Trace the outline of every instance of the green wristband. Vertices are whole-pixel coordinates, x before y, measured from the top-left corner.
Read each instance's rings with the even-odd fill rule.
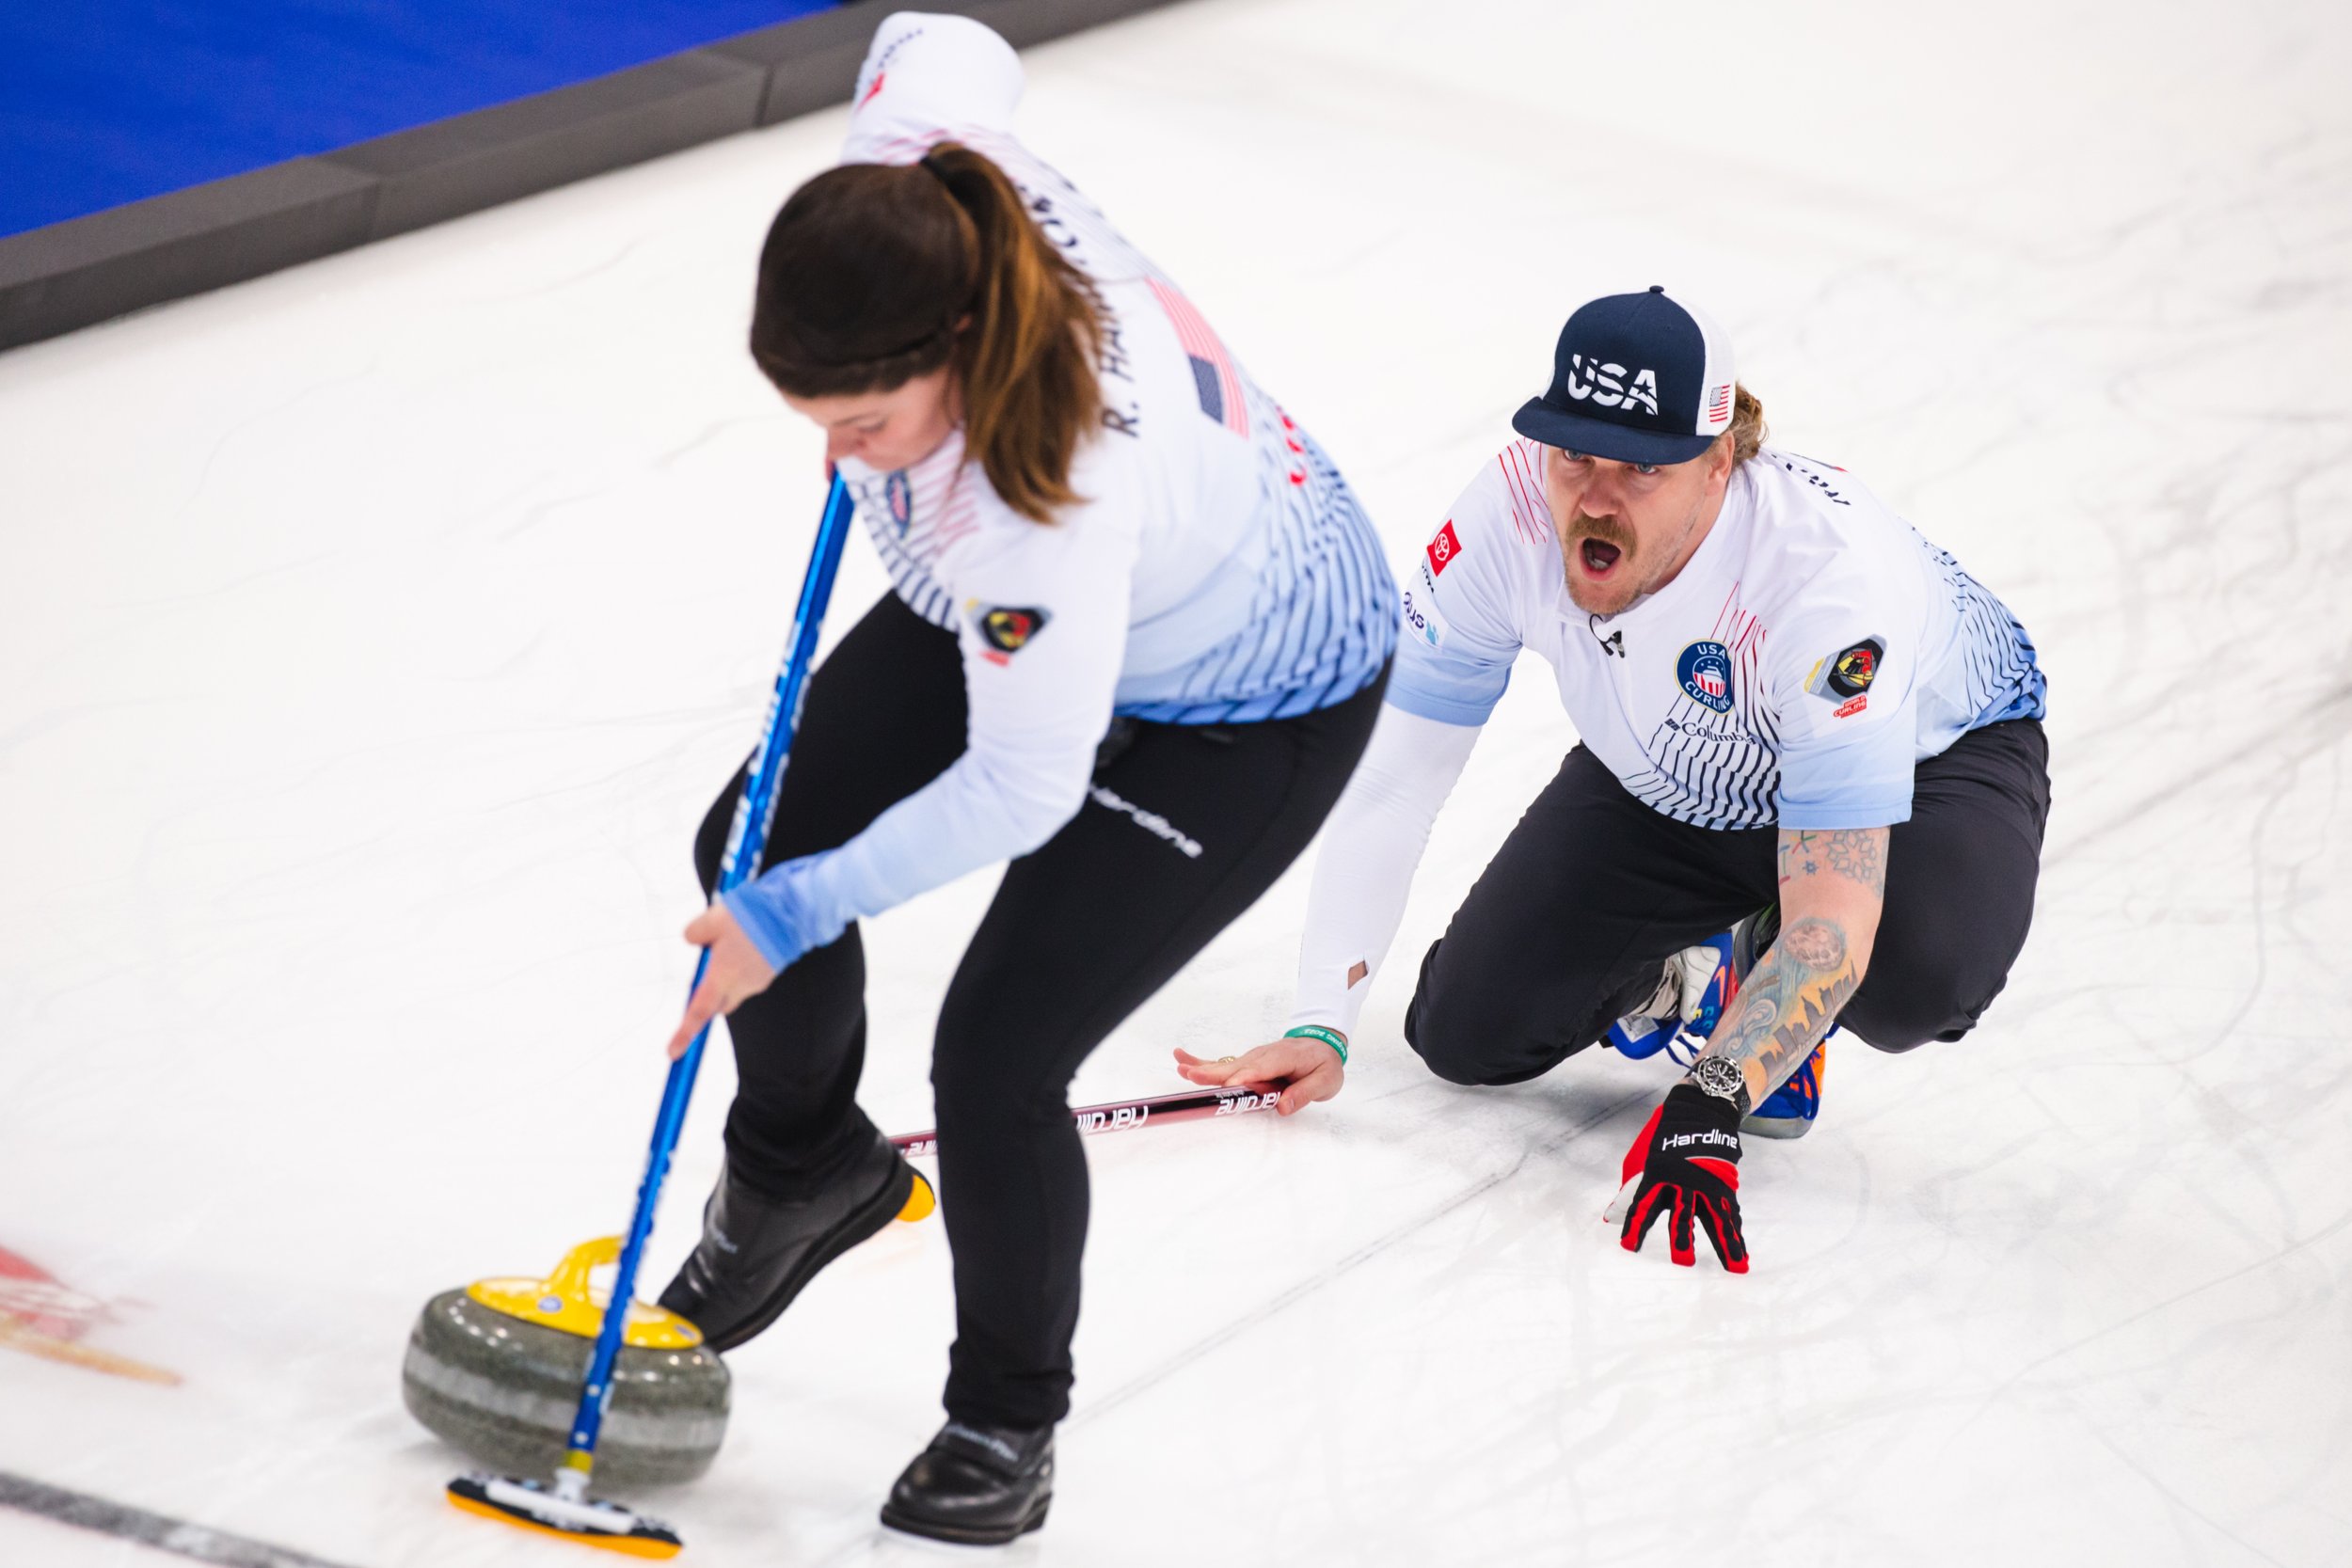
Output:
[[[1309,1037],[1317,1039],[1331,1046],[1338,1054],[1342,1065],[1345,1067],[1348,1057],[1346,1042],[1343,1037],[1336,1031],[1320,1025],[1303,1025],[1287,1030],[1283,1038]]]

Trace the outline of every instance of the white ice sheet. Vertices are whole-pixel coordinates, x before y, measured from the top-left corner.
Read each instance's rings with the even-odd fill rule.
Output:
[[[1608,7],[1534,0],[1203,0],[1033,53],[1025,130],[1169,268],[1358,482],[1402,562],[1543,377],[1561,315],[1590,293],[1664,281],[1713,307],[1785,444],[1853,467],[2011,602],[2044,650],[2058,794],[2037,931],[2009,990],[1975,1037],[1899,1059],[1837,1046],[1817,1132],[1749,1156],[1750,1277],[1625,1256],[1597,1216],[1661,1073],[1597,1052],[1519,1089],[1470,1093],[1434,1081],[1400,1041],[1401,985],[1375,998],[1345,1097],[1292,1123],[1211,1124],[1101,1141],[1077,1398],[1052,1525],[1006,1557],[1020,1563],[2279,1563],[2352,1562],[2352,1069],[2346,1058],[2352,544],[2352,16],[2327,2]],[[185,1372],[173,1390],[0,1354],[0,1466],[372,1568],[582,1560],[446,1509],[437,1491],[459,1463],[398,1405],[402,1339],[431,1291],[533,1267],[625,1219],[684,975],[691,828],[753,735],[819,499],[818,454],[740,352],[754,252],[773,206],[838,144],[833,112],[0,357],[0,1241],[129,1308],[93,1341]],[[711,1565],[914,1561],[873,1522],[882,1489],[932,1429],[950,1315],[936,1223],[862,1248],[740,1354],[735,1430],[707,1481],[647,1498]],[[1173,1088],[1166,1052],[1251,1044],[1283,1015],[1302,867],[1115,1037],[1080,1074],[1081,1097]],[[977,877],[874,923],[870,1108],[887,1126],[927,1125],[930,1011],[993,879]],[[1425,944],[1571,737],[1541,681],[1508,698],[1439,830],[1397,951]],[[647,1272],[662,1280],[688,1246],[731,1076],[714,1055]],[[0,1561],[106,1565],[162,1559],[0,1513]],[[882,587],[854,546],[834,628]]]

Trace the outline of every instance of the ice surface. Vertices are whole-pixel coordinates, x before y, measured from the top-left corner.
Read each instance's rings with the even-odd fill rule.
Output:
[[[2343,1563],[2352,1560],[2352,1069],[2345,1050],[2352,896],[2352,12],[2321,0],[1897,8],[1206,0],[1035,52],[1024,131],[1168,266],[1356,480],[1403,562],[1542,379],[1561,315],[1589,293],[1665,281],[1713,307],[1785,444],[1852,467],[2018,609],[2051,670],[2056,802],[2038,929],[2008,992],[1972,1039],[1899,1058],[1834,1046],[1822,1124],[1805,1141],[1749,1155],[1750,1277],[1625,1256],[1596,1218],[1664,1069],[1595,1053],[1519,1089],[1469,1092],[1436,1082],[1400,1042],[1401,974],[1375,997],[1345,1096],[1288,1124],[1262,1117],[1101,1140],[1078,1390],[1052,1524],[1007,1558],[1022,1563]],[[626,1219],[687,964],[691,828],[753,736],[819,500],[818,440],[769,394],[740,348],[755,246],[774,204],[838,145],[833,112],[0,358],[0,1242],[124,1307],[91,1341],[186,1373],[175,1390],[0,1354],[0,1466],[368,1568],[581,1561],[442,1504],[456,1460],[397,1404],[403,1337],[428,1294],[479,1275],[535,1269]],[[933,1428],[950,1316],[937,1223],[898,1229],[837,1265],[737,1368],[735,1431],[704,1482],[633,1500],[680,1526],[694,1563],[842,1564],[931,1560],[874,1524],[882,1491]],[[1168,1048],[1237,1049],[1276,1028],[1285,1009],[1302,867],[1094,1056],[1081,1097],[1168,1090]],[[874,923],[870,1109],[889,1127],[928,1126],[928,1022],[991,878],[974,878]],[[1419,952],[1570,739],[1544,680],[1508,698],[1439,827],[1397,951]],[[714,1170],[729,1068],[713,1056],[648,1272],[666,1278]],[[0,1561],[158,1562],[142,1550],[0,1513]],[[853,546],[835,629],[882,587],[870,553]]]

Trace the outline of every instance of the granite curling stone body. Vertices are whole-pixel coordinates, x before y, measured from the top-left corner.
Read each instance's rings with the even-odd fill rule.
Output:
[[[412,1332],[403,1370],[403,1401],[421,1424],[497,1472],[525,1475],[551,1473],[564,1455],[602,1315],[602,1304],[588,1292],[589,1271],[618,1258],[617,1237],[575,1247],[547,1280],[497,1279],[445,1292],[427,1303]],[[689,1481],[707,1469],[723,1436],[730,1401],[728,1371],[691,1323],[659,1307],[632,1302],[613,1377],[613,1393],[596,1449],[596,1475],[618,1484],[659,1484]]]

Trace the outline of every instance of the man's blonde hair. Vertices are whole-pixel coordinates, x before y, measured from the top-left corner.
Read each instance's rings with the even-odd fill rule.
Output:
[[[1732,421],[1726,433],[1733,444],[1734,467],[1755,457],[1769,435],[1760,401],[1742,384],[1737,385]]]

